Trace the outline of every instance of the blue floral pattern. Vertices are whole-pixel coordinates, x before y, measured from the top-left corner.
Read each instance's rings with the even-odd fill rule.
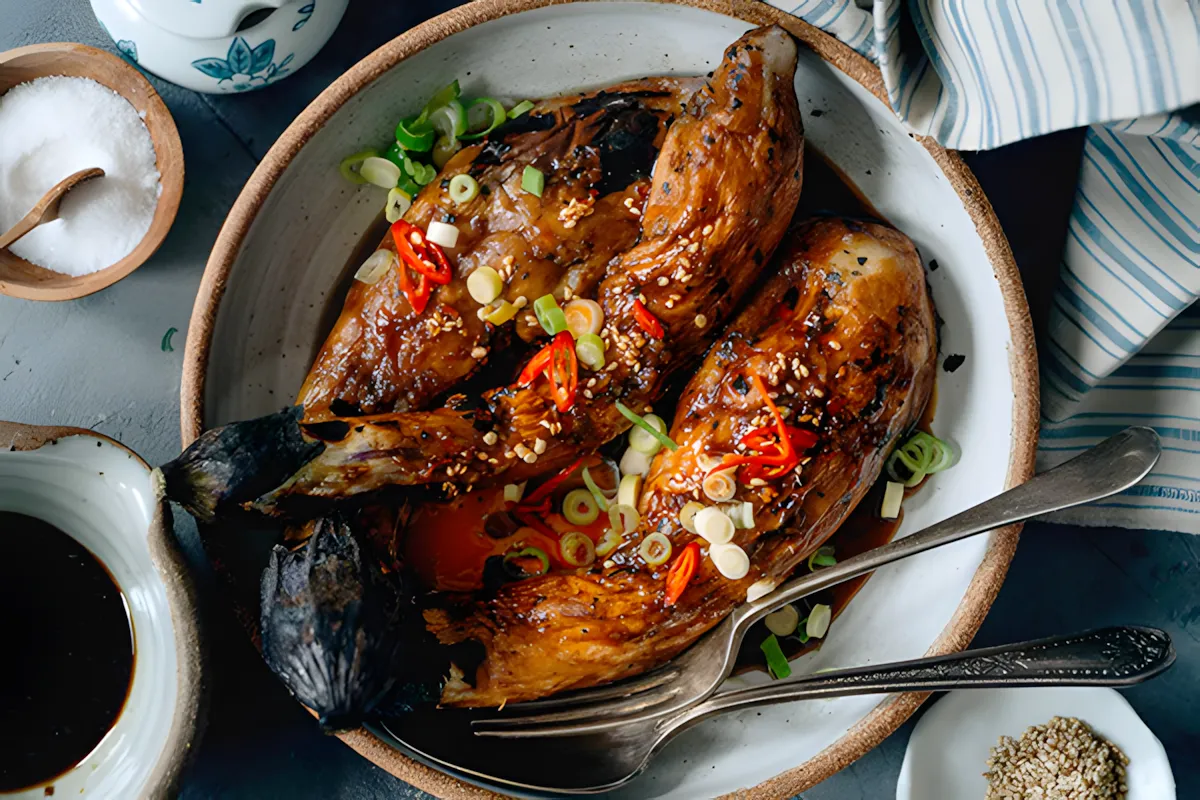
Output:
[[[138,61],[138,54],[136,45],[134,41],[126,39],[116,41],[117,50],[130,61],[136,64]]]
[[[292,30],[297,31],[301,29],[310,19],[314,11],[316,3],[315,0],[298,9],[298,13],[303,17],[294,24]]]
[[[231,80],[234,91],[243,91],[267,85],[289,73],[288,65],[292,62],[294,54],[290,54],[280,62],[274,63],[275,39],[267,39],[252,49],[243,37],[238,36],[232,42],[224,59],[212,57],[195,60],[191,64],[198,70],[222,83]]]

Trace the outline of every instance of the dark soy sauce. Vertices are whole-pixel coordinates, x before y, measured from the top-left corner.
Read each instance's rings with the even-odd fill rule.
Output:
[[[130,621],[122,593],[103,565],[81,544],[57,528],[41,520],[18,513],[0,512],[0,792],[20,789],[54,779],[83,760],[113,726],[125,702],[130,686],[135,656]]]

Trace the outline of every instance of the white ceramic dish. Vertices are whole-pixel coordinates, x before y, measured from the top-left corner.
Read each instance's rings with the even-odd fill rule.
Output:
[[[1017,739],[1030,726],[1044,724],[1054,716],[1075,717],[1087,723],[1095,732],[1119,747],[1129,759],[1127,800],[1175,800],[1175,784],[1165,749],[1121,694],[1114,689],[1093,687],[1051,687],[1037,688],[954,691],[946,695],[925,712],[913,732],[903,761],[895,800],[931,800],[935,798],[982,798],[988,785],[982,774],[991,749],[1003,734]]]
[[[988,203],[961,161],[931,142],[910,137],[883,100],[882,80],[873,65],[830,37],[766,5],[690,0],[686,3],[590,2],[551,5],[545,0],[481,0],[434,19],[382,47],[333,84],[292,124],[258,167],[232,210],[209,261],[189,333],[182,398],[184,444],[205,428],[274,411],[292,400],[324,335],[325,315],[360,238],[378,215],[383,196],[376,189],[347,186],[337,175],[344,154],[377,144],[399,117],[417,111],[422,99],[457,76],[466,94],[541,97],[653,74],[702,74],[712,69],[727,45],[751,25],[780,20],[804,42],[796,85],[809,141],[847,174],[876,209],[915,240],[932,271],[928,274],[943,327],[942,353],[966,356],[960,369],[940,373],[935,431],[960,446],[963,460],[906,504],[903,532],[911,532],[991,496],[1031,475],[1037,416],[1036,364],[1027,308],[1011,255]],[[622,796],[695,799],[752,787],[754,797],[790,796],[842,768],[886,737],[920,703],[920,696],[846,698],[726,717],[680,736]],[[1015,530],[962,542],[887,568],[870,581],[833,628],[823,649],[796,662],[798,672],[911,658],[963,648],[971,639],[998,589],[1015,545]],[[403,779],[443,796],[480,796],[456,781],[413,763],[374,735],[359,731],[345,737],[352,746]]]
[[[20,798],[68,797],[125,798],[162,797],[173,794],[177,779],[197,740],[202,691],[195,597],[188,573],[174,542],[169,509],[155,486],[149,466],[134,453],[110,438],[81,429],[39,427],[0,422],[0,510],[22,513],[43,519],[75,538],[103,563],[126,597],[133,629],[136,656],[129,696],[113,727],[90,754],[67,773],[9,796]]]
[[[165,2],[158,0],[91,0],[93,11],[123,56],[145,69],[176,84],[204,93],[237,93],[262,88],[286,77],[307,63],[328,42],[345,12],[349,0],[204,0]],[[245,22],[254,11],[272,10],[268,16],[247,26]]]

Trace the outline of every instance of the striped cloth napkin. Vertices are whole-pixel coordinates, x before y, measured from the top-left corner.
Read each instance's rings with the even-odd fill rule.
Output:
[[[1200,13],[1196,0],[883,0],[870,4],[869,0],[770,0],[773,4],[830,33],[880,65],[892,107],[911,129],[954,149],[980,150],[1063,129],[1088,125],[1081,172],[1047,334],[1041,350],[1043,420],[1038,458],[1039,471],[1065,460],[1128,425],[1149,425],[1161,435],[1165,452],[1154,472],[1142,484],[1109,500],[1056,515],[1056,521],[1200,532],[1200,303],[1200,143],[1200,55]]]

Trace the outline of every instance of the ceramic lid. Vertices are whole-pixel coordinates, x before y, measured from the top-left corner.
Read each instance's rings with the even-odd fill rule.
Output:
[[[201,2],[180,2],[176,0],[127,0],[130,4],[149,21],[161,28],[191,38],[219,38],[232,35],[246,16],[257,10],[282,7],[288,0],[205,0]]]

